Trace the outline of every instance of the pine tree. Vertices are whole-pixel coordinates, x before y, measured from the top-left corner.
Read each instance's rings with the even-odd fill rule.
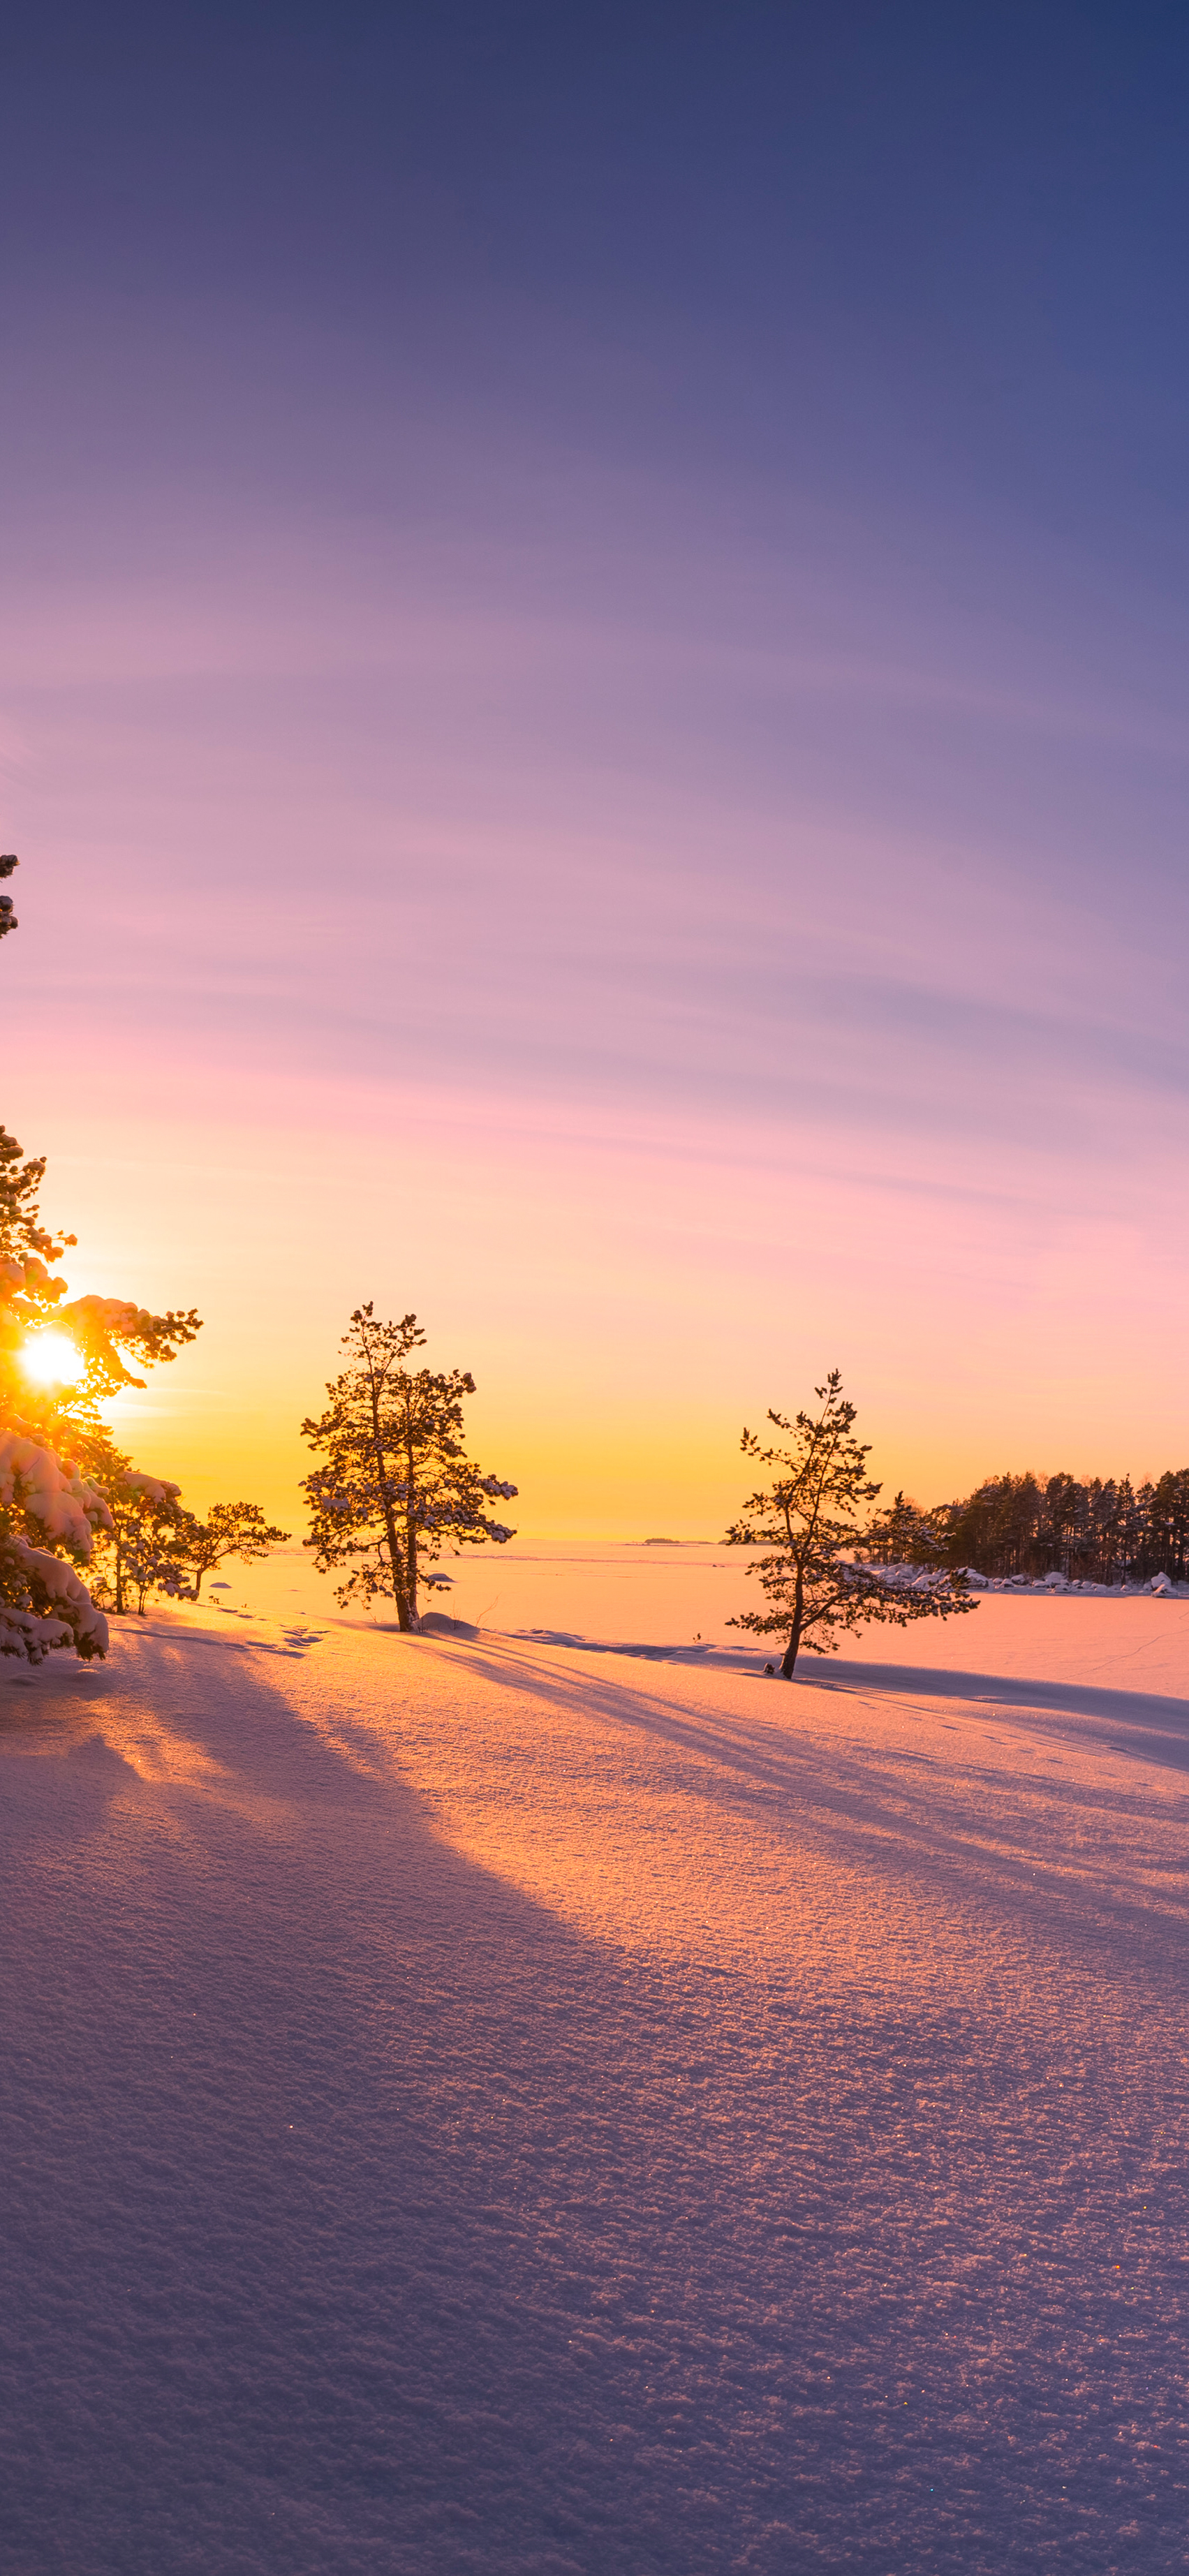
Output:
[[[248,1564],[264,1557],[274,1545],[284,1544],[291,1534],[267,1522],[261,1507],[253,1503],[213,1504],[205,1523],[186,1515],[187,1524],[181,1538],[180,1559],[187,1576],[187,1597],[198,1602],[204,1576],[229,1558]]]
[[[1189,1467],[1177,1471],[1165,1471],[1156,1484],[1153,1501],[1154,1532],[1162,1567],[1176,1583],[1184,1580],[1189,1562]]]
[[[853,1631],[870,1621],[905,1626],[924,1617],[946,1617],[978,1606],[965,1592],[962,1576],[915,1563],[882,1565],[871,1560],[884,1534],[866,1515],[882,1488],[867,1475],[868,1446],[852,1437],[857,1408],[843,1395],[840,1371],[834,1370],[816,1392],[821,1410],[815,1417],[801,1411],[793,1421],[770,1409],[767,1419],[791,1444],[762,1446],[758,1436],[745,1428],[741,1443],[744,1455],[777,1471],[770,1485],[751,1494],[727,1535],[728,1543],[760,1546],[768,1551],[753,1568],[769,1607],[740,1614],[727,1623],[761,1635],[788,1634],[780,1675],[791,1680],[801,1646],[811,1638],[818,1652],[837,1652],[836,1631]],[[899,1497],[901,1525],[910,1510]]]
[[[376,1320],[371,1302],[354,1312],[342,1344],[350,1354],[348,1367],[326,1386],[330,1402],[320,1419],[302,1424],[302,1437],[327,1457],[302,1483],[311,1511],[310,1548],[320,1571],[351,1568],[335,1595],[340,1602],[392,1598],[401,1630],[417,1629],[420,1591],[448,1581],[433,1570],[441,1555],[488,1542],[503,1544],[516,1534],[489,1514],[490,1501],[515,1497],[517,1487],[483,1471],[464,1454],[463,1401],[476,1390],[470,1372],[409,1369],[405,1363],[427,1338],[412,1313],[397,1323]]]
[[[923,1510],[900,1490],[886,1509],[868,1523],[864,1541],[866,1557],[883,1565],[905,1565],[935,1566],[942,1562],[944,1546],[944,1514],[934,1509]]]
[[[108,1627],[84,1580],[97,1534],[115,1526],[104,1488],[114,1454],[98,1409],[105,1396],[142,1383],[131,1364],[168,1362],[201,1328],[194,1310],[156,1316],[126,1300],[88,1296],[68,1301],[66,1279],[53,1268],[76,1238],[45,1229],[38,1210],[46,1159],[25,1156],[17,1140],[0,1127],[0,1651],[38,1663],[54,1648],[72,1646],[85,1660],[107,1651]],[[31,1348],[51,1329],[81,1368],[76,1384],[37,1390],[24,1364]],[[17,926],[9,898],[0,899],[0,937]],[[17,860],[0,856],[0,878],[10,876]]]
[[[158,1479],[138,1476],[114,1448],[99,1409],[103,1400],[123,1387],[144,1385],[128,1362],[168,1362],[201,1328],[194,1310],[157,1316],[126,1301],[88,1296],[64,1303],[67,1281],[49,1270],[75,1238],[49,1235],[40,1222],[38,1198],[45,1158],[25,1158],[17,1141],[0,1128],[0,1650],[39,1662],[52,1648],[70,1645],[85,1659],[107,1651],[107,1623],[84,1580],[97,1540],[115,1539],[117,1512],[142,1522],[150,1495],[177,1494]],[[38,1389],[25,1371],[25,1356],[51,1328],[82,1366],[75,1384]]]
[[[112,1447],[101,1471],[102,1490],[108,1509],[108,1524],[97,1531],[86,1575],[93,1600],[120,1616],[134,1609],[143,1614],[150,1594],[159,1591],[176,1600],[187,1588],[183,1552],[186,1529],[192,1518],[180,1504],[180,1487],[134,1469],[131,1462]]]

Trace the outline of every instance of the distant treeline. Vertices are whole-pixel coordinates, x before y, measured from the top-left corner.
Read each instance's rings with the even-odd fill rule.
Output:
[[[1189,1471],[1187,1467],[1134,1487],[1129,1478],[1080,1480],[1065,1472],[1045,1478],[1029,1473],[991,1477],[966,1498],[923,1511],[900,1494],[875,1525],[867,1552],[879,1562],[916,1562],[970,1567],[990,1577],[1042,1576],[1056,1569],[1070,1578],[1109,1583],[1142,1582],[1163,1571],[1176,1583],[1189,1579]]]

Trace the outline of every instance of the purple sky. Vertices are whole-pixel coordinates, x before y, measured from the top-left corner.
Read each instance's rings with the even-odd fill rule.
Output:
[[[483,1422],[537,1527],[715,1526],[734,1496],[737,1423],[842,1365],[892,1479],[937,1492],[1003,1465],[1158,1468],[1184,1452],[1184,358],[1185,28],[1173,11],[930,12],[671,11],[117,11],[109,25],[54,7],[16,43],[5,102],[3,838],[22,853],[19,938],[6,952],[9,1126],[54,1157],[55,1192],[84,1235],[78,1278],[204,1306],[208,1333],[151,1400],[162,1464],[223,1489],[244,1441],[279,1502],[349,1306],[416,1307],[481,1379]]]

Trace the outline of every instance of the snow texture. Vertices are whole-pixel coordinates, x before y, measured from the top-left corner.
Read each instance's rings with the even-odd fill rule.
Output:
[[[0,1431],[0,1506],[10,1507],[17,1498],[44,1529],[47,1538],[63,1541],[87,1556],[92,1548],[92,1524],[111,1527],[111,1516],[101,1495],[70,1462],[63,1463],[54,1452],[18,1429]]]
[[[52,1650],[72,1642],[72,1632],[68,1623],[12,1604],[0,1602],[0,1656],[17,1656],[35,1665],[43,1661]]]
[[[41,1585],[50,1600],[59,1604],[65,1615],[64,1621],[32,1620],[47,1638],[52,1627],[65,1625],[68,1636],[90,1645],[99,1655],[106,1655],[109,1643],[109,1627],[105,1615],[96,1608],[85,1585],[68,1563],[47,1551],[32,1547],[16,1536],[6,1542],[11,1555],[20,1566]],[[0,1607],[0,1619],[17,1623],[30,1616],[4,1605]]]
[[[254,1624],[219,1614],[119,1623],[109,1664],[2,1677],[6,2286],[0,2354],[0,2557],[14,2576],[767,2576],[1184,2570],[1189,2511],[1186,2369],[1186,1611],[1183,1603],[995,1601],[962,1628],[966,1674],[920,1654],[818,1663],[791,1687],[761,1679],[762,1657],[639,1658],[504,1636]]]
[[[159,1506],[180,1496],[181,1488],[178,1484],[165,1481],[142,1471],[127,1470],[120,1476],[120,1487],[125,1494],[142,1493]]]

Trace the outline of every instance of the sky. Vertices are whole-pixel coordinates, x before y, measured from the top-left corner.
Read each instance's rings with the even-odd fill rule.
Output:
[[[5,1124],[50,1160],[47,1210],[81,1237],[70,1284],[203,1312],[202,1339],[118,1415],[128,1446],[198,1503],[247,1492],[300,1530],[301,1439],[356,1303],[424,1318],[432,1361],[473,1369],[475,1451],[516,1483],[529,1535],[716,1535],[742,1498],[739,1429],[842,1369],[879,1475],[932,1501],[1007,1467],[1146,1474],[1189,1456],[1185,1365],[1186,212],[1189,27],[1173,7],[421,6],[69,8],[50,4],[5,31],[1,88],[0,843],[19,852],[19,935],[4,952]]]

